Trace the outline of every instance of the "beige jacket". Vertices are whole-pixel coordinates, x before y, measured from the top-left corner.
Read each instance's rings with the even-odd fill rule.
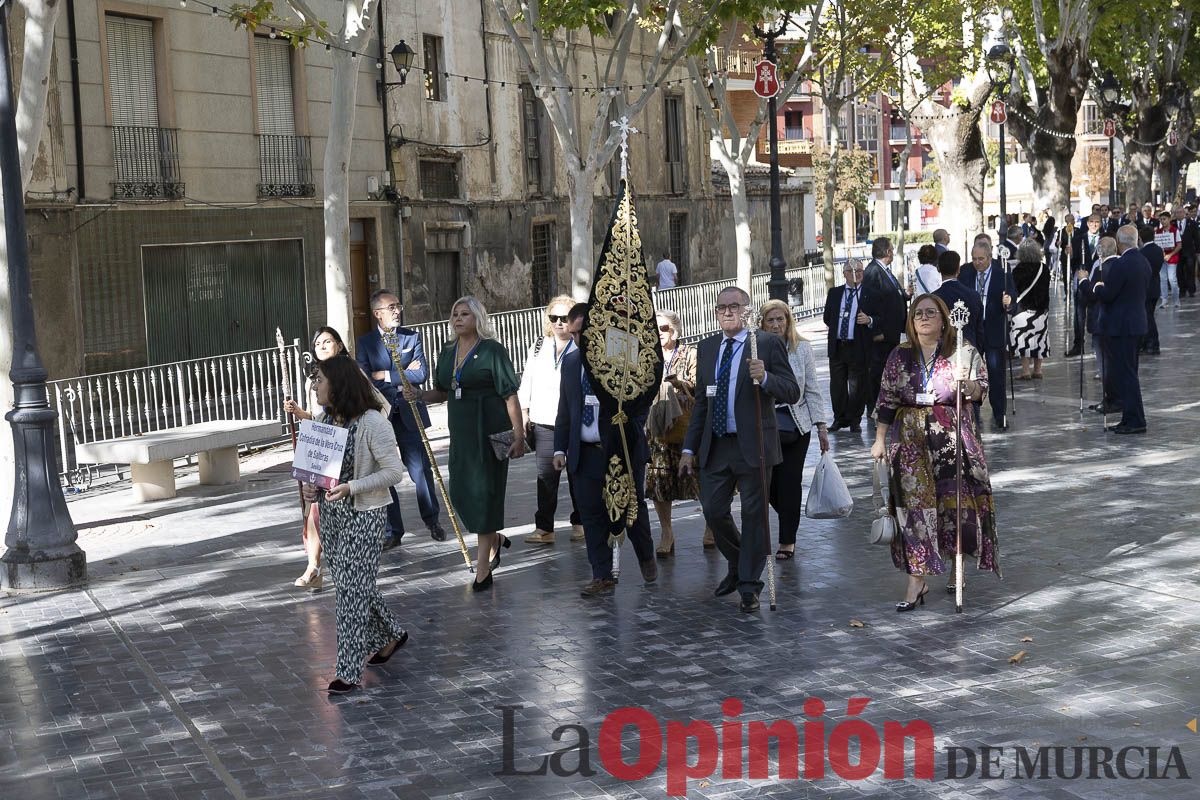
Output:
[[[391,501],[389,488],[402,480],[404,472],[392,426],[386,417],[376,409],[367,410],[359,419],[355,440],[355,453],[353,477],[349,484],[355,510],[363,511],[387,506]],[[322,415],[322,422],[330,422]]]

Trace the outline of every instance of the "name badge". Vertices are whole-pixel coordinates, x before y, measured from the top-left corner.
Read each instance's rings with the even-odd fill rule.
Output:
[[[597,396],[589,394],[585,396],[585,405],[590,406],[594,406],[598,407],[600,404]]]
[[[717,393],[717,387],[713,385],[709,385],[706,389],[706,397],[716,397]]]
[[[935,394],[928,392],[921,392],[916,394],[916,401],[917,405],[927,406],[931,406],[935,404],[936,400]]]
[[[455,391],[455,399],[457,400],[461,400],[462,398],[462,389],[460,388],[456,388]]]

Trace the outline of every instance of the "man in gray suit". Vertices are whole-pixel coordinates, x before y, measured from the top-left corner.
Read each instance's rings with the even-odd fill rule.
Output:
[[[769,484],[771,468],[782,460],[774,407],[778,403],[796,403],[801,395],[782,340],[770,333],[748,331],[745,322],[752,298],[737,286],[729,286],[719,293],[715,310],[721,332],[702,341],[698,344],[696,401],[686,436],[680,466],[680,475],[699,470],[700,496],[707,525],[713,530],[717,547],[728,561],[729,571],[714,593],[719,597],[740,591],[742,612],[759,608],[758,596],[764,586],[761,577],[770,548],[770,530],[764,528],[764,509],[767,502],[759,467],[764,456]],[[742,534],[738,530],[730,510],[735,487],[741,496]],[[758,396],[763,438],[761,452],[757,434],[753,379],[762,385]],[[759,359],[751,359],[749,336],[755,335]]]

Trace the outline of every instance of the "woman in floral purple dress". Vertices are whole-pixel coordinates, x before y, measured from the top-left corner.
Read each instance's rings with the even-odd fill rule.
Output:
[[[956,372],[953,366],[956,336],[943,300],[928,294],[919,296],[910,306],[906,328],[908,341],[892,351],[885,366],[878,403],[876,437],[871,452],[874,459],[889,458],[899,534],[891,545],[894,564],[909,575],[905,600],[897,604],[897,611],[911,611],[925,600],[927,576],[948,573],[953,566],[956,536],[955,395]],[[1000,574],[994,508],[987,466],[973,414],[965,404],[962,423],[963,448],[962,525],[964,554],[975,558],[978,568]],[[988,389],[986,368],[977,350],[964,341],[965,402],[982,400]]]

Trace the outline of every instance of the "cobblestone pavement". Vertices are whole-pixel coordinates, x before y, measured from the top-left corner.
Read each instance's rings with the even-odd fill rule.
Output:
[[[0,597],[0,798],[254,798],[659,798],[667,795],[666,742],[683,741],[668,721],[708,720],[720,731],[725,698],[742,700],[741,720],[789,720],[801,729],[806,698],[824,699],[827,736],[846,718],[849,697],[872,698],[860,717],[881,736],[886,721],[926,720],[936,733],[935,780],[887,780],[881,764],[866,780],[844,780],[827,767],[821,780],[780,780],[773,756],[769,780],[738,777],[735,758],[686,784],[690,798],[801,797],[1061,798],[1200,797],[1200,736],[1185,726],[1199,714],[1200,543],[1196,542],[1200,365],[1196,358],[1200,306],[1162,313],[1163,355],[1142,365],[1151,433],[1141,438],[1105,435],[1098,416],[1078,411],[1079,366],[1052,359],[1044,383],[1020,384],[1011,432],[984,436],[997,499],[1004,580],[970,574],[966,613],[958,616],[937,583],[927,605],[911,615],[894,613],[904,583],[885,551],[864,543],[870,514],[865,435],[834,434],[835,452],[858,502],[850,520],[802,522],[798,559],[779,570],[779,611],[747,615],[711,591],[725,570],[718,554],[701,549],[697,504],[680,505],[677,551],[654,586],[641,585],[629,547],[616,596],[584,601],[577,591],[589,576],[584,548],[562,533],[552,548],[521,544],[520,535],[532,529],[533,459],[518,461],[510,476],[509,534],[515,538],[491,592],[475,596],[456,546],[413,534],[385,556],[380,585],[412,633],[411,643],[383,670],[368,670],[364,692],[333,700],[324,694],[335,658],[331,590],[309,595],[290,586],[301,570],[294,486],[280,469],[283,451],[256,455],[236,491],[198,486],[194,475],[182,478],[179,498],[154,505],[128,506],[128,490],[85,495],[70,503],[91,563],[88,588],[50,595]],[[1190,779],[1060,779],[1033,780],[1015,777],[1015,747],[1157,747],[1160,772],[1174,746]],[[642,780],[619,780],[601,764],[600,729],[605,716],[623,706],[644,707],[664,725],[663,762]],[[577,774],[578,751],[554,763],[569,776],[505,774],[504,706],[514,706],[510,772],[528,772],[587,731],[590,775]],[[949,779],[945,747],[1005,747],[991,778]],[[1129,773],[1148,766],[1149,751],[1130,751]],[[632,765],[640,754],[631,728],[622,755]],[[1089,359],[1084,385],[1090,403],[1097,394]],[[647,764],[659,763],[647,728]],[[1061,326],[1055,326],[1054,351],[1062,353]]]

